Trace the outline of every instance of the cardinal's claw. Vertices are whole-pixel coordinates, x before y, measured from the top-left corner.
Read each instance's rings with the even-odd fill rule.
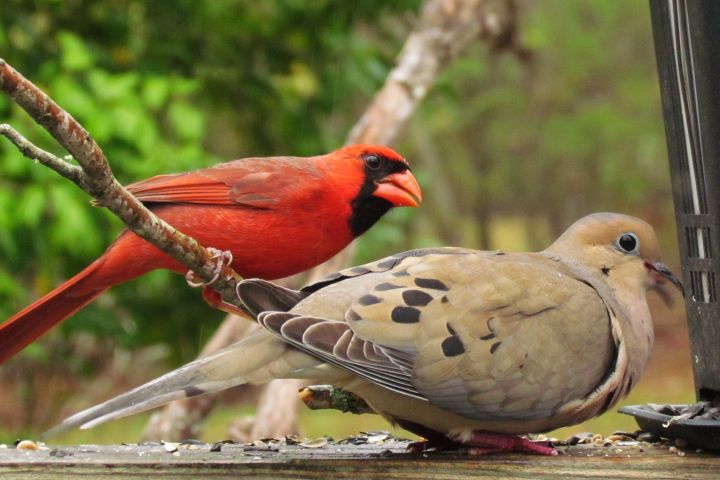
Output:
[[[248,313],[241,308],[228,303],[223,300],[219,293],[210,287],[204,287],[202,295],[203,299],[212,307],[230,314],[236,315],[249,318]]]
[[[195,281],[196,273],[190,269],[185,275],[186,281],[190,287],[194,288],[212,285],[219,277],[224,267],[231,264],[233,260],[233,256],[231,251],[223,251],[210,247],[206,249],[212,254],[211,259],[217,260],[213,278],[209,281]]]

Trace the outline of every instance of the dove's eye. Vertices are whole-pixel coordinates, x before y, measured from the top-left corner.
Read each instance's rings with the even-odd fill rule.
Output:
[[[621,234],[616,241],[616,246],[621,252],[629,254],[637,254],[639,251],[640,243],[637,235],[631,232]]]

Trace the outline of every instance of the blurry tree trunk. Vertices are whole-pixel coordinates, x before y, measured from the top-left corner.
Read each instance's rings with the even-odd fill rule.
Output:
[[[216,395],[205,395],[187,400],[172,402],[151,416],[142,435],[143,440],[165,440],[197,438],[199,435],[202,422],[213,407],[217,399]],[[228,315],[198,356],[205,356],[217,351],[257,329],[259,325],[237,315]]]
[[[470,206],[471,217],[478,234],[478,248],[482,250],[487,250],[492,249],[490,235],[490,207],[489,200],[485,196],[484,189],[480,188]],[[479,178],[485,179],[490,171],[494,160],[492,152],[488,144],[486,131],[475,132],[468,142],[473,147],[471,151],[479,153],[471,158],[471,162],[474,167],[473,173]],[[484,115],[486,122],[491,122],[493,115],[491,110]]]
[[[432,222],[442,238],[451,245],[462,245],[462,225],[459,229],[458,215],[461,211],[462,202],[453,183],[453,172],[448,169],[448,159],[437,149],[437,143],[433,141],[429,134],[428,129],[421,125],[414,124],[408,133],[417,150],[417,158],[423,166],[428,177],[433,179],[433,198],[425,198],[427,205],[422,208],[429,210],[426,220]]]
[[[393,144],[422,100],[435,82],[439,73],[470,43],[479,38],[487,40],[495,48],[502,47],[515,31],[515,0],[425,0],[415,27],[411,32],[384,84],[348,136],[345,144],[366,143]],[[291,380],[271,382],[261,395],[255,425],[249,434],[264,437],[297,433],[297,398],[289,391],[296,392],[301,383]],[[181,439],[197,436],[200,422],[208,415],[215,401],[202,396],[169,404],[151,419],[144,432],[144,439]],[[345,267],[350,263],[355,252],[355,245],[351,244],[336,256],[310,271],[307,278],[312,281]],[[242,338],[243,334],[238,329],[224,327],[229,322],[238,322],[238,317],[230,316],[212,338],[200,355],[207,355]]]
[[[304,381],[291,379],[289,380],[274,380],[266,385],[259,396],[257,402],[257,408],[254,419],[249,422],[244,422],[244,418],[234,421],[230,428],[230,437],[235,441],[247,442],[263,438],[281,438],[286,435],[299,432],[297,411],[298,401],[297,393],[302,387]],[[246,424],[244,429],[232,428],[239,424]],[[259,418],[263,421],[254,421]]]

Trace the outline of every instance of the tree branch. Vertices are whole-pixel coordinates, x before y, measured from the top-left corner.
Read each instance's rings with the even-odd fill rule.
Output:
[[[395,66],[388,76],[385,83],[363,115],[352,129],[347,140],[348,143],[374,143],[393,144],[423,99],[431,89],[440,73],[469,45],[481,38],[492,43],[498,38],[503,37],[515,26],[513,0],[426,0],[421,7],[421,13],[416,26],[410,34],[402,48]]]
[[[119,217],[132,231],[193,271],[206,282],[212,282],[212,286],[226,302],[240,307],[234,288],[240,276],[226,264],[217,276],[218,261],[214,253],[207,250],[192,238],[185,235],[157,217],[123,187],[115,179],[103,152],[88,132],[69,114],[60,107],[47,95],[13,68],[4,60],[0,58],[0,90],[5,93],[63,146],[81,166],[75,166],[35,146],[8,125],[0,125],[0,133],[14,143],[23,154],[42,163],[72,181]]]
[[[364,399],[353,393],[331,385],[312,385],[302,389],[297,393],[300,399],[310,410],[327,409],[335,409],[345,413],[362,414],[375,412],[367,403]]]
[[[55,171],[64,177],[72,181],[81,188],[85,190],[87,187],[84,181],[84,174],[82,168],[71,164],[47,151],[41,149],[33,144],[8,124],[0,124],[0,135],[4,136],[12,142],[24,156],[37,161]]]

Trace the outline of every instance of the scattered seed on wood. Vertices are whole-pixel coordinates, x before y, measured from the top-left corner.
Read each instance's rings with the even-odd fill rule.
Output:
[[[50,457],[51,456],[60,458],[74,455],[73,453],[68,451],[55,448],[49,452]]]
[[[329,441],[328,437],[320,437],[315,439],[306,441],[299,444],[300,447],[307,448],[321,448],[327,445]]]
[[[23,440],[19,442],[18,442],[16,446],[16,449],[21,450],[37,450],[40,448],[36,442],[29,440]]]
[[[164,450],[169,453],[173,453],[178,451],[178,443],[166,442],[163,445]]]

